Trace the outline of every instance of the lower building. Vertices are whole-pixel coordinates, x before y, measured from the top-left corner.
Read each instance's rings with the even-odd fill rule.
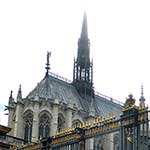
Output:
[[[8,135],[8,134],[11,130],[11,128],[1,125],[0,126],[0,150],[7,150],[15,146],[20,145],[22,145],[26,142],[22,139],[19,139],[19,138]]]

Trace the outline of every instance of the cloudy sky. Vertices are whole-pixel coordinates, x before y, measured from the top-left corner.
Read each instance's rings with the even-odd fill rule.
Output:
[[[72,80],[73,64],[73,57],[76,56],[77,50],[77,42],[80,35],[84,10],[86,10],[87,15],[89,36],[91,43],[91,57],[94,61],[94,84],[95,90],[108,96],[124,102],[129,93],[132,93],[137,100],[140,98],[140,88],[142,83],[144,86],[144,92],[147,103],[149,103],[150,95],[150,13],[150,0],[128,0],[124,1],[118,0],[88,0],[84,1],[78,0],[26,0],[27,1],[19,0],[7,0],[3,1],[0,1],[0,68],[1,72],[0,81],[0,124],[7,124],[6,117],[3,110],[5,105],[7,105],[10,92],[10,90],[14,90],[13,95],[15,99],[20,83],[22,86],[23,98],[27,95],[45,75],[45,71],[46,55],[47,51],[52,51],[51,62],[51,72],[55,73]]]

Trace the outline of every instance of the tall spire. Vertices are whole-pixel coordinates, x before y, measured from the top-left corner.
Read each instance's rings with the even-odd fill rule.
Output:
[[[88,39],[88,35],[87,22],[86,12],[84,12],[83,22],[82,27],[81,34],[80,38],[84,39]]]
[[[90,42],[88,38],[87,21],[86,13],[84,13],[82,26],[81,33],[80,37],[78,41],[78,48],[77,57],[76,61],[74,61],[73,81],[74,85],[78,91],[81,96],[85,98],[83,99],[90,99],[91,101],[91,96],[92,98],[94,94],[93,85],[93,65],[90,61]]]
[[[80,37],[78,41],[78,51],[77,60],[81,67],[82,66],[89,65],[90,61],[90,42],[88,38],[88,33],[87,24],[87,20],[86,13],[84,13],[82,27],[81,33]]]

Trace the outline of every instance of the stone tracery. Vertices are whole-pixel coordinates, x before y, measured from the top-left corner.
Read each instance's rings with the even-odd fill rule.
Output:
[[[39,138],[48,137],[50,133],[50,120],[49,116],[45,113],[40,117],[39,126]]]
[[[33,119],[33,114],[31,112],[27,112],[24,118],[24,138],[27,142],[31,142],[32,135],[32,131]]]

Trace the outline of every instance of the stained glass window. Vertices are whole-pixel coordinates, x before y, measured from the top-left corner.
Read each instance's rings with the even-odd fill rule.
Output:
[[[61,114],[59,114],[58,117],[58,123],[57,130],[60,131],[65,128],[65,120],[63,115]]]
[[[57,126],[58,131],[61,131],[63,128],[63,122],[62,118],[58,117],[58,128]]]
[[[48,115],[47,114],[43,114],[40,118],[39,127],[39,139],[43,138],[44,137],[48,137],[50,133],[50,119]]]
[[[32,129],[33,119],[33,115],[30,113],[28,113],[24,118],[24,140],[28,143],[32,142],[31,141],[32,135]]]

